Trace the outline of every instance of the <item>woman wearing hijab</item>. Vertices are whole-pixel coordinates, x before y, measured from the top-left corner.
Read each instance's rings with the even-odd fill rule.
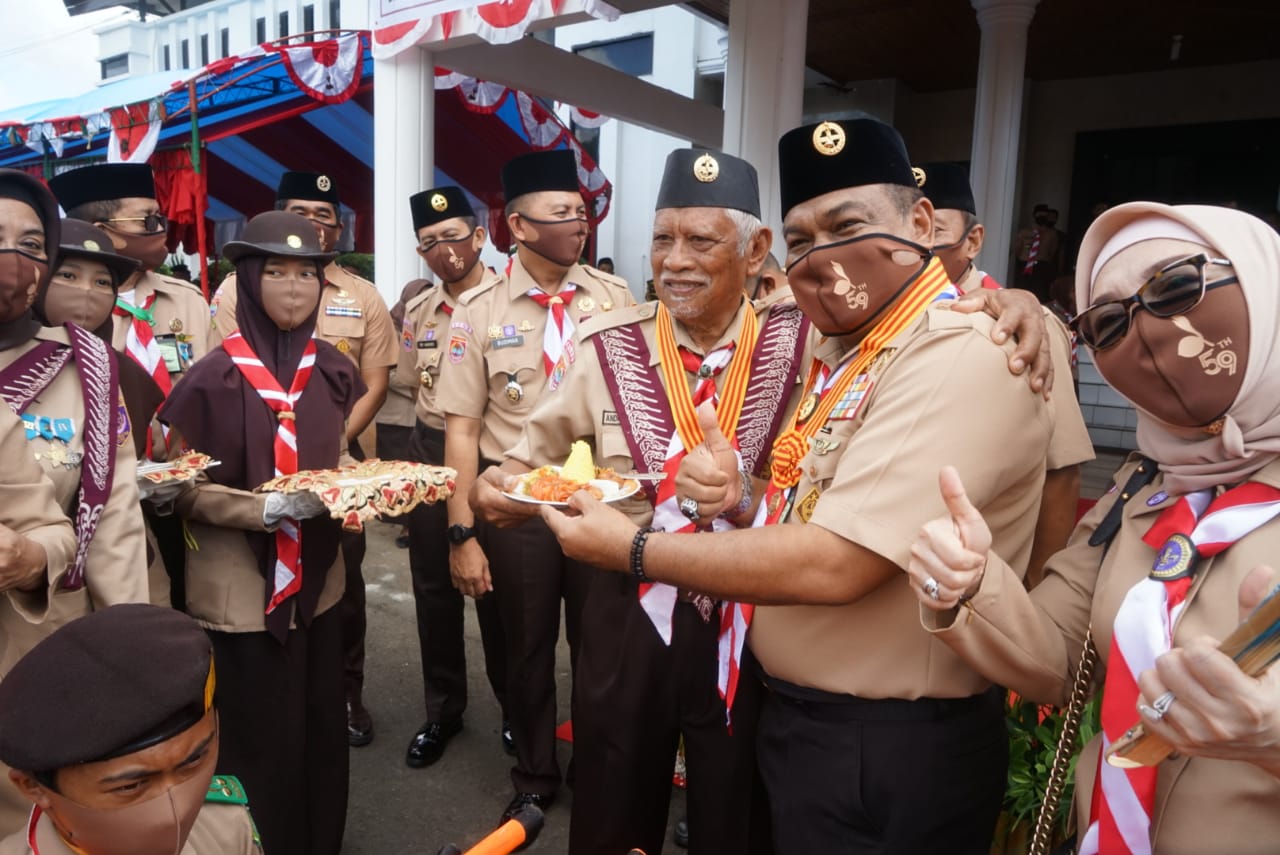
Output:
[[[176,503],[189,531],[186,577],[187,611],[210,632],[218,665],[220,718],[223,735],[219,771],[240,777],[251,795],[265,850],[275,854],[335,855],[340,849],[345,819],[348,769],[340,620],[335,607],[343,594],[344,571],[339,552],[339,525],[312,494],[253,493],[254,488],[279,474],[336,467],[344,450],[344,422],[364,388],[351,362],[334,347],[314,338],[324,266],[334,255],[321,251],[315,230],[305,218],[286,212],[267,212],[250,220],[241,239],[224,246],[224,257],[235,263],[241,298],[236,308],[239,331],[194,365],[161,407],[160,419],[176,428],[187,444],[221,462]]]
[[[1280,835],[1280,668],[1257,679],[1246,676],[1217,646],[1274,583],[1269,567],[1280,547],[1280,295],[1280,237],[1260,220],[1239,211],[1209,207],[1132,203],[1108,210],[1088,230],[1080,252],[1076,282],[1077,328],[1105,379],[1137,407],[1139,450],[1115,475],[1115,486],[1080,523],[1066,548],[1048,561],[1044,581],[1028,594],[1003,559],[989,552],[990,537],[982,517],[969,503],[954,471],[944,470],[939,482],[952,515],[925,525],[907,573],[921,603],[924,624],[989,678],[1037,702],[1065,703],[1089,630],[1098,653],[1103,734],[1084,748],[1075,769],[1081,853],[1274,852]],[[1175,754],[1155,767],[1121,768],[1101,760],[1101,751],[1138,723],[1173,746]]]

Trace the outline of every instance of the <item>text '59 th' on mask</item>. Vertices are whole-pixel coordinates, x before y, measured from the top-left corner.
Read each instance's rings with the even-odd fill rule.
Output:
[[[476,264],[480,256],[479,250],[475,248],[473,238],[475,234],[474,230],[466,236],[450,240],[438,240],[432,243],[430,247],[420,253],[434,274],[446,283],[451,284],[459,281],[466,277]]]
[[[813,247],[788,268],[787,273],[797,304],[819,331],[828,336],[847,336],[866,333],[882,314],[923,272],[930,257],[929,248],[897,236],[883,233],[875,233]]]
[[[294,275],[286,277],[269,277],[264,274],[261,281],[261,298],[264,311],[281,330],[290,331],[301,325],[316,309],[319,303],[322,285],[322,280],[319,276],[305,277]]]
[[[1250,335],[1247,305],[1240,284],[1233,283],[1206,291],[1200,302],[1184,314],[1162,318],[1140,308],[1134,308],[1127,334],[1115,345],[1094,352],[1094,361],[1100,373],[1114,388],[1140,408],[1169,425],[1190,428],[1208,426],[1227,413],[1241,389],[1247,363]]]
[[[523,242],[530,250],[560,266],[567,267],[579,261],[586,239],[590,232],[590,224],[586,219],[576,218],[561,220],[549,220],[535,219],[520,213],[522,219],[532,224],[536,236]]]
[[[0,253],[0,322],[12,321],[22,316],[34,302],[41,279],[47,274],[49,261],[29,254],[17,249],[2,249]]]

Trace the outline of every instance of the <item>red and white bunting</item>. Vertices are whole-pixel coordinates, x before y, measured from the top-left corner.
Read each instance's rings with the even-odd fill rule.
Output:
[[[305,93],[312,98],[327,104],[340,104],[350,99],[355,94],[361,79],[363,67],[363,50],[361,37],[357,32],[332,39],[292,46],[273,47],[269,49],[280,53],[290,78]]]
[[[584,128],[599,128],[609,121],[609,117],[598,113],[580,108],[575,106],[570,106],[570,115],[573,122],[576,126]]]
[[[155,149],[160,133],[162,121],[157,102],[144,102],[110,110],[111,128],[107,150],[107,162],[112,163],[146,163]]]

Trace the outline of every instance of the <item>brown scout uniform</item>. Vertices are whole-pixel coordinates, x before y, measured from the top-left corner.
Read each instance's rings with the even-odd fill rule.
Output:
[[[507,711],[517,747],[518,762],[512,773],[516,792],[552,796],[561,781],[555,755],[555,652],[562,595],[565,601],[566,633],[571,649],[571,664],[577,661],[580,609],[595,570],[565,559],[553,535],[538,519],[516,529],[481,528],[480,541],[489,562],[507,645]],[[550,313],[526,294],[537,286],[517,256],[513,260],[509,279],[466,292],[450,322],[437,399],[440,412],[482,420],[479,447],[482,465],[501,462],[505,451],[517,443],[524,423],[548,385],[543,360],[543,336]],[[635,303],[623,279],[575,263],[554,290],[557,294],[570,284],[578,286],[565,311],[578,329],[586,318]],[[569,366],[567,376],[578,370],[577,364]]]
[[[1115,475],[1115,486],[1081,521],[1066,548],[1047,561],[1044,580],[1029,596],[994,544],[978,594],[957,614],[922,613],[921,620],[932,636],[989,677],[1035,701],[1066,705],[1086,630],[1091,626],[1100,662],[1094,676],[1100,686],[1110,654],[1116,613],[1129,590],[1148,574],[1157,553],[1141,539],[1161,512],[1179,499],[1164,492],[1162,474],[1125,501],[1120,529],[1108,547],[1090,546],[1088,540],[1117,500],[1141,460],[1135,453]],[[1251,853],[1274,852],[1280,835],[1280,780],[1248,762],[1176,756],[1160,764],[1152,823],[1152,851],[1170,855],[1197,855],[1210,852]],[[1280,520],[1271,520],[1214,557],[1203,559],[1172,634],[1175,648],[1203,635],[1223,639],[1239,623],[1237,592],[1242,579],[1258,564],[1273,565],[1280,540]],[[1081,832],[1088,826],[1090,802],[1099,761],[1100,735],[1083,748],[1076,767],[1077,819]],[[1249,479],[1280,488],[1280,463],[1272,462]]]
[[[153,333],[156,337],[176,335],[184,372],[187,367],[219,344],[222,336],[209,322],[209,306],[198,287],[191,283],[148,271],[134,282],[133,305],[142,306],[153,293],[156,298],[151,310],[154,317]],[[127,334],[134,320],[132,316],[117,312],[113,314],[112,348],[125,354]],[[180,374],[170,377],[175,383],[181,378]],[[127,293],[129,289],[129,282],[120,289]]]

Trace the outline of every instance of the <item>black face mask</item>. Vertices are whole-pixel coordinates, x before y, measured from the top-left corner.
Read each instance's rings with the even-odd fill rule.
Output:
[[[873,233],[812,248],[786,270],[797,304],[824,336],[844,336],[865,335],[880,317],[925,270],[931,257],[930,248],[891,234]]]
[[[590,231],[589,221],[581,218],[573,218],[562,220],[547,220],[535,219],[520,213],[521,218],[537,226],[538,238],[522,242],[532,251],[559,266],[566,268],[578,262]]]
[[[939,258],[951,282],[956,283],[960,282],[968,271],[973,262],[963,254],[962,249],[974,227],[969,227],[956,242],[948,244],[934,244],[932,253]]]
[[[425,250],[418,250],[434,274],[447,284],[457,283],[468,275],[479,259],[480,253],[474,246],[473,238],[475,234],[475,229],[464,237],[448,240],[438,240]]]

